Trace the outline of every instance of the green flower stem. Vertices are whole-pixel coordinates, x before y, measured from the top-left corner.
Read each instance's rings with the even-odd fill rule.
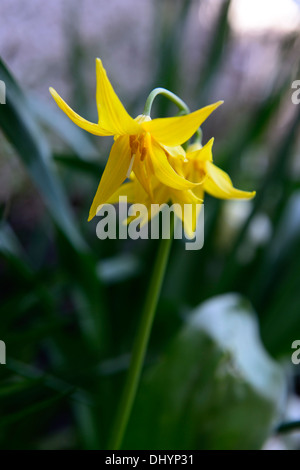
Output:
[[[146,101],[143,113],[145,115],[150,116],[152,105],[154,100],[158,95],[162,95],[169,99],[175,104],[176,104],[180,111],[182,111],[186,114],[190,113],[190,109],[189,108],[183,100],[182,100],[176,95],[168,90],[164,88],[156,88],[151,91]]]
[[[200,143],[198,144],[202,145],[202,141],[203,135],[201,128],[198,128],[198,129],[195,134],[195,141],[194,139],[193,143]]]
[[[125,385],[118,409],[116,414],[116,418],[112,430],[113,430],[110,442],[108,446],[109,450],[119,450],[122,445],[123,439],[131,413],[137,390],[151,331],[155,313],[167,265],[173,237],[174,223],[174,216],[171,223],[170,239],[161,239],[150,283],[139,327],[133,348],[130,365],[126,379]]]
[[[145,105],[143,113],[145,115],[150,116],[152,105],[155,98],[159,95],[163,95],[175,104],[179,108],[180,112],[179,114],[189,114],[190,110],[186,103],[180,98],[175,94],[168,90],[164,88],[159,87],[152,90],[147,99]],[[200,128],[195,132],[196,139],[202,143],[202,132]]]

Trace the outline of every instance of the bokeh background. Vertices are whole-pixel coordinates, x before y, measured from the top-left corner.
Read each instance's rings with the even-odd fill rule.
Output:
[[[194,110],[223,98],[225,102],[203,126],[204,142],[215,136],[214,162],[230,174],[236,187],[258,192],[253,201],[222,201],[205,197],[205,244],[201,251],[186,251],[181,240],[174,241],[139,392],[123,448],[208,449],[299,448],[300,392],[300,366],[291,363],[292,343],[300,338],[300,240],[299,144],[300,106],[292,103],[292,82],[300,78],[300,3],[292,0],[81,0],[56,0],[46,3],[36,0],[1,0],[0,9],[0,79],[6,83],[6,104],[0,105],[0,272],[1,276],[0,339],[6,343],[6,364],[0,365],[0,447],[5,448],[62,449],[105,448],[128,365],[132,344],[157,249],[156,240],[97,240],[95,220],[87,224],[87,215],[110,149],[111,139],[94,137],[77,128],[58,110],[48,91],[52,85],[78,113],[96,122],[95,87],[95,58],[100,56],[117,93],[132,116],[140,114],[151,88],[163,86],[178,94]],[[162,96],[156,100],[152,116],[168,116],[177,111]]]

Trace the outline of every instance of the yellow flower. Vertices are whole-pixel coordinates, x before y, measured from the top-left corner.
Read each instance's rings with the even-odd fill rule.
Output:
[[[204,192],[206,192],[214,197],[224,199],[249,199],[254,197],[256,193],[255,191],[250,192],[241,190],[234,188],[231,180],[228,174],[219,168],[213,163],[212,150],[214,139],[212,138],[203,148],[199,143],[193,144],[188,147],[186,154],[186,162],[180,162],[174,158],[169,157],[174,168],[179,174],[193,182],[203,182],[193,189],[193,193],[200,198],[204,198]]]
[[[142,227],[161,210],[164,204],[172,203],[175,214],[182,222],[185,232],[188,237],[193,238],[199,214],[203,200],[195,195],[193,191],[189,189],[185,190],[178,190],[169,187],[163,184],[153,176],[151,181],[152,191],[151,196],[146,192],[132,172],[130,176],[131,181],[122,185],[107,201],[108,204],[114,204],[119,203],[119,197],[126,197],[127,203],[135,205],[138,213],[141,204],[147,209],[141,213],[135,214],[127,219],[127,224],[133,219],[138,219],[141,227]]]
[[[250,192],[241,190],[234,188],[231,180],[227,173],[214,165],[212,157],[212,148],[214,140],[213,138],[203,147],[198,143],[193,144],[188,147],[185,160],[179,159],[173,156],[168,156],[169,162],[182,177],[186,178],[198,184],[192,189],[180,190],[168,187],[160,182],[155,176],[151,176],[151,183],[152,191],[151,195],[147,193],[137,179],[131,173],[130,177],[131,181],[120,186],[116,192],[111,196],[107,202],[112,204],[119,203],[119,196],[127,196],[127,203],[136,204],[142,204],[147,207],[147,212],[142,214],[138,215],[141,227],[160,211],[159,205],[165,204],[171,202],[174,206],[174,211],[178,218],[182,220],[183,226],[186,234],[191,238],[193,238],[199,214],[204,197],[205,192],[215,197],[223,199],[249,199],[255,196],[255,191]],[[156,204],[156,211],[153,211],[152,204]]]
[[[93,134],[101,136],[115,136],[115,141],[112,147],[111,152],[90,210],[89,221],[96,215],[98,207],[105,203],[115,192],[129,175],[133,171],[146,192],[151,196],[153,189],[151,185],[152,176],[165,185],[176,190],[186,190],[194,187],[198,184],[189,181],[182,175],[178,174],[174,168],[170,165],[168,157],[172,157],[183,161],[185,153],[180,145],[187,141],[205,120],[223,101],[218,102],[183,116],[155,119],[151,120],[149,116],[141,115],[134,119],[130,117],[117,96],[110,82],[100,59],[96,59],[96,70],[97,82],[96,99],[99,119],[97,123],[91,123],[80,116],[70,108],[54,89],[50,87],[50,92],[58,105],[75,124]]]

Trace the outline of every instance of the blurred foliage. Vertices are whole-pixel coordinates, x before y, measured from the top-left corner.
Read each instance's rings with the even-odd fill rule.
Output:
[[[136,404],[129,433],[127,448],[152,449],[259,449],[268,435],[274,414],[282,398],[283,386],[283,376],[279,366],[269,359],[260,343],[255,317],[244,300],[235,295],[224,295],[209,300],[187,316],[185,325],[169,346],[161,361],[147,371]]]
[[[291,104],[291,82],[299,65],[289,66],[295,55],[298,36],[277,40],[284,65],[272,79],[264,94],[241,109],[235,108],[234,98],[222,111],[220,126],[209,123],[216,138],[215,160],[244,189],[256,189],[257,195],[251,204],[243,203],[243,217],[236,205],[207,197],[205,201],[205,245],[201,251],[185,251],[181,241],[174,241],[166,280],[160,301],[145,367],[145,372],[125,444],[126,448],[226,448],[260,448],[285,416],[284,388],[296,394],[298,377],[290,367],[284,376],[280,363],[290,363],[292,341],[300,338],[299,243],[300,222],[299,151],[300,108]],[[0,339],[6,342],[8,364],[0,366],[0,447],[4,449],[105,448],[112,420],[129,361],[129,356],[157,247],[157,241],[97,240],[94,223],[86,224],[88,208],[101,175],[106,156],[106,147],[70,123],[64,115],[23,91],[1,60],[0,77],[7,86],[7,104],[0,106],[0,124],[5,142],[18,156],[31,180],[35,198],[43,207],[24,227],[16,202],[1,208],[0,242],[1,302]],[[180,69],[184,54],[180,47],[195,1],[177,2],[174,8],[167,2],[156,2],[156,30],[153,48],[158,64],[150,85],[166,87],[179,94],[185,83]],[[199,70],[193,96],[193,110],[209,102],[214,82],[222,75],[230,45],[235,41],[228,20],[230,1],[226,0],[220,6],[204,55],[206,61]],[[75,78],[74,91],[84,92],[82,70],[78,73],[83,52],[78,35],[68,25],[70,41],[75,47],[68,52],[70,67]],[[156,104],[156,113],[163,116],[170,112],[169,103],[161,97]],[[145,96],[138,96],[129,112],[138,115]],[[53,139],[61,142],[61,151],[54,150]],[[84,106],[84,96],[77,94],[78,105]]]

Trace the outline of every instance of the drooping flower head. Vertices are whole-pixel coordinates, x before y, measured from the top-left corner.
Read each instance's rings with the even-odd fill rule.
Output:
[[[152,187],[152,196],[149,195],[132,172],[130,176],[130,181],[124,184],[111,196],[107,202],[109,204],[116,204],[120,202],[121,198],[126,197],[126,202],[133,205],[131,213],[136,213],[128,218],[126,222],[130,222],[133,218],[139,221],[140,229],[152,218],[156,216],[163,208],[167,203],[171,204],[175,214],[182,222],[185,233],[188,237],[193,238],[197,222],[203,199],[195,195],[193,191],[189,189],[183,190],[178,190],[167,186],[163,184],[153,176],[151,183]]]
[[[115,136],[115,141],[111,150],[110,155],[90,210],[89,221],[96,215],[98,207],[107,202],[129,175],[133,171],[144,190],[153,198],[153,178],[165,186],[174,190],[183,191],[194,188],[200,183],[191,181],[173,167],[170,162],[171,158],[180,161],[185,161],[185,152],[180,145],[187,142],[205,120],[223,101],[218,102],[186,115],[173,117],[152,119],[145,115],[141,115],[134,119],[128,114],[115,92],[110,82],[100,59],[96,59],[96,70],[97,82],[96,99],[99,119],[97,123],[92,123],[83,118],[70,108],[54,89],[50,87],[50,92],[58,105],[75,124],[93,134],[101,136]]]
[[[213,138],[208,141],[206,145],[202,147],[200,143],[191,144],[187,149],[185,162],[180,162],[172,158],[172,162],[176,171],[184,177],[193,182],[200,182],[200,184],[193,189],[193,193],[199,198],[203,198],[205,192],[216,198],[225,199],[250,199],[254,197],[256,193],[255,191],[245,191],[237,189],[233,186],[232,182],[228,174],[213,163],[212,146],[213,146],[214,138]]]
[[[213,163],[212,152],[213,138],[204,147],[198,142],[190,145],[186,152],[181,145],[189,140],[205,120],[222,102],[221,101],[188,114],[174,117],[151,119],[148,114],[142,114],[133,119],[127,112],[117,96],[110,82],[100,59],[96,59],[96,72],[97,82],[96,99],[98,111],[98,123],[91,123],[80,116],[67,105],[54,89],[50,88],[50,92],[58,105],[75,124],[93,134],[101,136],[114,136],[114,142],[104,171],[90,210],[89,221],[95,216],[99,207],[106,203],[119,203],[119,196],[126,196],[128,203],[141,204],[148,208],[147,214],[138,217],[142,227],[156,212],[149,209],[154,204],[161,205],[172,202],[176,215],[183,221],[185,231],[190,237],[195,230],[198,216],[206,192],[215,197],[223,199],[248,199],[254,197],[255,192],[242,191],[233,187],[230,177]],[[183,210],[186,205],[192,207],[191,211]],[[125,178],[129,178],[129,182],[124,184]]]
[[[221,199],[250,199],[255,196],[255,192],[243,191],[235,188],[228,174],[219,168],[213,163],[212,148],[214,140],[213,137],[203,148],[200,143],[191,144],[187,149],[185,160],[169,156],[168,158],[178,174],[190,181],[199,183],[194,188],[181,190],[171,188],[163,184],[153,176],[151,184],[153,189],[151,196],[147,193],[136,178],[131,174],[131,181],[122,185],[110,198],[107,202],[112,204],[119,203],[119,196],[126,196],[128,203],[135,204],[143,204],[147,209],[147,213],[136,216],[140,221],[141,228],[152,216],[155,216],[157,212],[151,210],[151,204],[154,203],[161,206],[159,210],[162,210],[163,204],[172,203],[175,213],[182,222],[186,234],[192,238],[195,231],[199,213],[206,193],[214,197]],[[190,210],[184,210],[187,204]]]

